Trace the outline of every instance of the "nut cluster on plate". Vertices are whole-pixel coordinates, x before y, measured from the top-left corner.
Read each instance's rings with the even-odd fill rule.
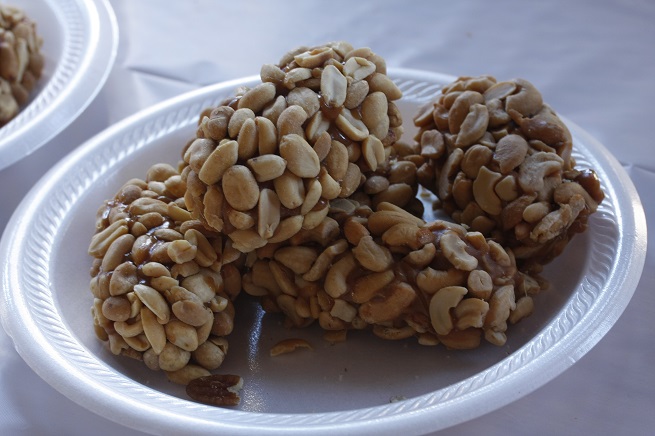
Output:
[[[4,125],[17,115],[21,107],[27,103],[30,93],[34,88],[41,76],[44,64],[44,57],[40,50],[43,40],[36,34],[36,24],[32,21],[19,9],[0,4],[0,126]]]
[[[89,247],[89,254],[95,258],[90,286],[94,299],[92,311],[97,336],[107,342],[113,354],[122,354],[141,360],[152,370],[164,370],[172,381],[184,384],[197,377],[210,375],[209,371],[218,368],[222,363],[228,348],[226,337],[232,331],[234,323],[234,307],[232,302],[241,290],[240,269],[243,255],[229,246],[222,235],[208,230],[202,223],[191,218],[182,197],[186,189],[178,171],[168,164],[155,164],[148,170],[145,180],[135,179],[128,181],[111,200],[107,201],[98,211],[95,233]]]
[[[133,179],[100,208],[89,253],[96,258],[92,271],[93,315],[97,333],[114,353],[142,359],[149,368],[165,370],[170,380],[187,385],[187,392],[194,400],[217,405],[239,404],[240,376],[209,374],[223,363],[234,321],[234,300],[241,291],[258,298],[266,311],[283,313],[290,328],[319,324],[329,341],[343,341],[350,329],[369,329],[382,339],[416,338],[420,344],[468,350],[479,346],[482,339],[499,346],[506,343],[508,326],[528,316],[533,311],[533,295],[545,286],[540,266],[560,253],[573,233],[582,231],[604,195],[593,172],[575,170],[570,132],[529,82],[520,79],[499,83],[493,77],[461,78],[444,88],[437,101],[423,108],[413,119],[419,130],[414,144],[401,144],[402,117],[395,103],[402,93],[386,74],[385,61],[369,49],[339,42],[291,51],[276,64],[261,67],[261,85],[240,89],[224,103],[201,113],[195,137],[184,146],[178,170],[164,163],[152,166],[143,180]],[[421,220],[422,204],[416,197],[420,184],[436,193],[453,222]],[[288,339],[270,351],[273,356],[311,344]]]
[[[574,234],[585,230],[588,216],[595,211],[604,196],[594,172],[577,170],[571,154],[573,145],[570,132],[551,107],[544,103],[540,92],[528,81],[521,79],[498,82],[490,76],[460,78],[444,88],[436,101],[424,107],[414,118],[414,124],[420,128],[416,138],[426,162],[417,170],[420,183],[439,196],[443,209],[456,221],[494,238],[512,251],[524,268],[538,268],[559,255]]]
[[[267,311],[283,313],[293,327],[302,327],[317,321],[333,341],[344,339],[347,330],[371,328],[374,334],[385,339],[403,339],[414,336],[424,345],[442,344],[455,349],[467,349],[479,346],[482,335],[492,344],[503,345],[506,340],[507,321],[516,322],[532,312],[533,303],[530,295],[540,290],[537,280],[518,271],[512,255],[495,242],[487,239],[479,232],[468,232],[463,226],[440,220],[427,223],[391,203],[380,203],[376,211],[353,200],[345,199],[332,203],[328,218],[321,226],[299,233],[284,244],[274,244],[258,249],[242,281],[244,292],[262,298],[262,305]]]
[[[192,215],[232,239],[234,247],[246,253],[270,243],[285,241],[302,229],[310,229],[319,225],[327,215],[331,199],[352,197],[370,178],[382,175],[388,170],[391,148],[402,132],[402,119],[393,101],[401,98],[401,92],[387,75],[384,60],[369,49],[354,49],[350,44],[340,42],[312,48],[303,47],[286,54],[277,65],[264,65],[261,70],[262,83],[250,89],[240,89],[234,98],[222,105],[205,111],[201,116],[196,138],[183,151],[184,167],[182,174],[188,188],[185,198]],[[376,184],[376,178],[366,186],[382,197],[409,199],[414,193],[408,184]]]

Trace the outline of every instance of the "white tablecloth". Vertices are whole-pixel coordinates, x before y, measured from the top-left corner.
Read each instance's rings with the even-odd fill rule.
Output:
[[[351,1],[222,1],[200,0],[175,2],[112,0],[121,34],[117,61],[103,90],[79,118],[43,148],[0,172],[0,232],[4,229],[13,211],[30,188],[56,162],[96,133],[141,109],[202,85],[259,73],[261,63],[275,63],[283,53],[297,46],[344,39],[356,46],[368,46],[385,58],[389,66],[428,70],[455,75],[491,74],[500,79],[523,77],[534,83],[551,106],[599,139],[625,167],[637,187],[649,222],[655,219],[655,154],[653,150],[653,110],[655,99],[655,3],[649,0],[521,1]],[[638,289],[621,318],[600,343],[571,368],[541,388],[506,407],[439,433],[500,435],[511,434],[651,434],[655,425],[655,291],[655,259],[650,249]],[[6,333],[0,328],[0,435],[132,435],[141,434],[90,412],[66,398],[42,380],[23,362]],[[654,247],[652,232],[647,245]]]

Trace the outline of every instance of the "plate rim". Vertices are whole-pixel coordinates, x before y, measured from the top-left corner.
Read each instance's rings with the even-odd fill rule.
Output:
[[[476,378],[480,373],[449,386],[414,399],[393,404],[341,412],[326,412],[314,414],[282,414],[247,412],[210,408],[217,419],[227,413],[248,417],[247,425],[230,422],[207,421],[197,417],[176,413],[174,427],[200,433],[217,429],[246,434],[255,430],[270,433],[304,430],[311,433],[333,432],[338,428],[349,431],[412,432],[427,432],[445,428],[485,414],[516,400],[551,380],[576,362],[604,336],[624,310],[636,288],[645,262],[646,242],[646,219],[636,188],[621,165],[602,144],[570,120],[564,120],[575,135],[584,137],[584,144],[590,144],[601,155],[589,157],[593,161],[604,160],[626,194],[625,198],[616,195],[614,187],[609,194],[623,206],[614,212],[635,224],[623,237],[623,248],[636,257],[620,275],[626,290],[617,305],[602,307],[603,312],[591,320],[597,325],[593,334],[579,335],[564,347],[550,348],[547,358],[552,365],[541,365],[538,378],[533,376],[534,365],[517,368],[512,378],[506,375],[492,382],[505,381],[502,391],[507,395],[486,404],[490,392],[474,390],[461,394],[465,383],[480,383]],[[83,392],[82,396],[71,384],[69,371],[74,370],[65,359],[56,359],[59,365],[56,371],[38,360],[34,352],[59,352],[43,341],[33,344],[18,340],[25,330],[19,323],[30,317],[21,295],[13,295],[9,290],[13,286],[19,286],[17,266],[8,261],[21,246],[20,236],[32,219],[24,220],[23,216],[38,205],[49,192],[48,183],[63,177],[68,168],[91,153],[100,144],[158,114],[162,116],[178,106],[183,106],[217,91],[235,87],[260,78],[255,75],[220,83],[192,91],[162,102],[139,112],[96,135],[72,152],[48,172],[32,189],[14,213],[6,228],[0,244],[0,252],[2,279],[0,316],[4,327],[22,358],[47,382],[72,400],[84,407],[106,417],[107,405]],[[119,411],[108,418],[127,426],[144,431],[153,431],[164,422],[170,421],[170,411],[154,411],[136,398],[122,395],[132,406],[129,412]],[[439,73],[401,68],[389,68],[389,76],[448,83],[456,77]],[[556,319],[543,328],[540,333],[505,359],[482,372],[487,373],[512,363],[510,357],[518,353],[535,340],[549,331]],[[434,394],[453,388],[460,390],[435,401]],[[107,395],[115,395],[108,386],[96,382],[95,387]],[[278,416],[277,424],[258,420],[261,416]],[[427,404],[417,410],[411,406],[417,398]],[[78,383],[89,382],[87,374],[76,374]],[[185,404],[196,411],[208,406]],[[302,422],[303,428],[291,426],[293,420]],[[153,397],[167,395],[158,391],[150,390]],[[474,412],[470,411],[470,402],[475,402],[478,407]],[[174,397],[172,403],[189,402]],[[115,164],[109,162],[102,170],[106,171]],[[322,420],[320,425],[314,423],[319,416]],[[354,420],[353,414],[359,414],[361,419]],[[389,413],[384,416],[379,412],[383,409]],[[107,370],[114,371],[101,361]],[[584,328],[577,323],[574,328]],[[576,332],[572,330],[566,334],[571,335]]]
[[[17,116],[0,129],[0,170],[8,167],[32,153],[47,143],[73,122],[92,102],[106,83],[118,53],[119,35],[118,23],[114,12],[108,0],[69,0],[65,2],[49,0],[43,0],[44,6],[48,7],[54,15],[60,16],[72,29],[67,30],[73,35],[64,45],[61,58],[57,60],[57,64],[52,76],[41,90],[33,96],[29,104],[21,109]],[[84,27],[75,19],[84,19]],[[42,24],[37,23],[37,30]]]

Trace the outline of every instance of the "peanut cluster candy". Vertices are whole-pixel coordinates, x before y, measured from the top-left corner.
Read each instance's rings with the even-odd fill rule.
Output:
[[[87,251],[95,258],[91,272],[90,288],[94,298],[92,310],[96,334],[102,340],[107,341],[111,352],[142,360],[151,369],[165,371],[170,380],[182,384],[201,376],[206,376],[221,365],[229,347],[225,337],[232,331],[234,320],[233,300],[240,293],[242,254],[231,247],[229,241],[192,218],[183,201],[185,187],[178,171],[168,164],[156,164],[149,169],[145,180],[135,179],[128,181],[111,200],[106,202],[98,211],[95,234]]]
[[[41,76],[44,64],[44,56],[39,52],[43,41],[36,33],[36,25],[19,9],[12,7],[0,5],[0,126],[7,123],[18,114],[20,107],[26,104],[30,93],[34,88]]]
[[[465,349],[478,347],[483,336],[492,344],[503,345],[506,339],[507,322],[514,323],[531,313],[534,304],[530,295],[540,290],[539,280],[518,271],[511,252],[477,232],[467,232],[464,227],[444,221],[426,222],[389,203],[380,203],[376,211],[345,198],[332,203],[328,217],[319,227],[301,231],[284,244],[271,244],[255,251],[256,256],[249,256],[242,282],[245,293],[263,298],[262,304],[266,311],[283,313],[291,326],[302,327],[317,321],[324,330],[345,334],[346,330],[371,328],[374,334],[385,339],[402,339],[415,336],[421,344],[430,345],[441,343],[450,348]]]
[[[349,43],[337,42],[311,48],[302,47],[285,55],[277,65],[264,65],[261,70],[262,83],[251,89],[240,89],[234,98],[215,108],[207,110],[201,115],[196,139],[187,144],[182,154],[185,165],[182,175],[187,184],[186,204],[193,217],[231,238],[234,248],[246,253],[270,243],[282,242],[303,229],[311,229],[321,224],[328,212],[330,200],[350,197],[363,187],[371,177],[384,176],[389,169],[392,146],[402,133],[402,120],[398,109],[393,102],[401,97],[401,92],[387,75],[384,60],[367,48],[354,49]],[[415,188],[404,183],[394,187],[386,196],[406,200],[414,196]],[[368,187],[377,194],[388,191],[392,187],[379,181]]]
[[[530,83],[520,79],[500,83],[490,76],[458,79],[413,118],[419,129],[416,143],[401,144],[402,120],[395,102],[402,94],[387,75],[384,60],[367,48],[355,49],[344,41],[290,51],[275,65],[263,65],[260,85],[241,89],[224,103],[201,113],[195,137],[183,149],[179,170],[164,164],[153,165],[144,180],[132,179],[100,209],[89,253],[96,258],[92,271],[93,314],[97,335],[108,342],[112,352],[142,359],[150,369],[163,369],[171,380],[187,385],[187,394],[197,401],[218,405],[237,405],[242,379],[234,375],[210,375],[223,361],[234,320],[233,301],[241,290],[258,298],[267,312],[282,312],[289,326],[302,327],[317,323],[332,341],[344,340],[348,331],[368,329],[383,339],[416,338],[420,344],[460,349],[478,348],[482,340],[504,346],[508,326],[532,314],[533,296],[547,284],[538,274],[541,265],[559,254],[573,234],[585,230],[588,217],[604,198],[594,171],[578,171],[571,156],[572,142],[569,131]],[[438,195],[446,212],[458,223],[421,220],[422,204],[416,197],[419,183]],[[271,350],[271,356],[311,345],[298,339],[283,341]]]
[[[544,102],[540,93],[531,83],[522,79],[499,82],[491,76],[461,77],[444,88],[436,101],[424,107],[413,119],[419,129],[416,138],[421,148],[421,154],[426,160],[418,170],[419,183],[438,195],[443,208],[454,220],[495,239],[505,246],[511,248],[519,263],[526,268],[539,268],[559,254],[573,235],[586,229],[588,216],[595,211],[604,197],[595,173],[590,170],[577,170],[571,154],[573,145],[570,132],[554,111]]]

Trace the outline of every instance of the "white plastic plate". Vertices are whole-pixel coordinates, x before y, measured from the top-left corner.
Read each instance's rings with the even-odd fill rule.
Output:
[[[317,325],[298,330],[284,329],[278,316],[263,313],[256,303],[242,294],[237,301],[236,323],[222,372],[243,375],[242,405],[234,409],[216,408],[188,401],[183,387],[168,382],[163,373],[150,371],[140,362],[112,355],[94,335],[90,310],[93,301],[89,288],[91,258],[85,253],[94,230],[95,211],[131,177],[143,178],[150,165],[161,161],[175,164],[186,141],[193,136],[200,111],[231,95],[239,85],[254,85],[259,79],[254,76],[201,89],[157,105],[115,125],[78,148],[42,178],[15,212],[0,243],[0,308],[3,324],[23,358],[41,377],[79,405],[124,425],[147,432],[197,434],[422,434],[472,419],[521,398],[570,367],[601,339],[620,316],[634,292],[644,264],[646,249],[646,224],[642,206],[633,185],[620,165],[602,145],[570,121],[579,167],[596,169],[607,197],[590,221],[587,233],[577,235],[562,255],[543,272],[553,286],[536,297],[534,315],[510,327],[504,348],[486,344],[472,351],[449,351],[442,347],[422,347],[414,340],[384,341],[365,331],[349,333],[347,342],[329,346]],[[419,71],[390,69],[389,73],[405,94],[399,105],[404,118],[407,138],[416,133],[411,121],[418,107],[434,97],[454,77]],[[306,338],[315,348],[273,358],[268,354],[272,345],[288,337]]]

